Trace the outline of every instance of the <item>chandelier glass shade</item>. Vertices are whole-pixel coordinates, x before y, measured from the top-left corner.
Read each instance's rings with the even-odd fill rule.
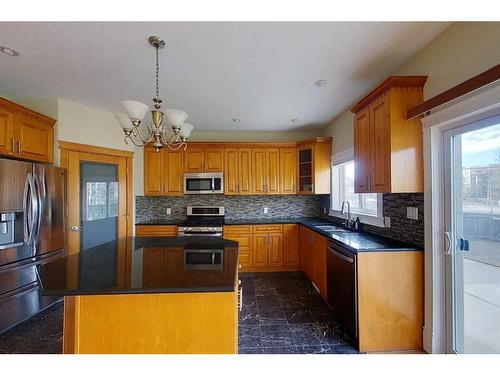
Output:
[[[150,44],[155,48],[156,54],[156,70],[155,74],[156,82],[156,94],[153,99],[154,105],[152,111],[147,105],[137,101],[129,100],[122,100],[121,104],[126,113],[114,113],[125,134],[125,144],[129,140],[135,145],[139,147],[143,147],[150,144],[158,151],[165,146],[172,150],[187,149],[187,141],[194,127],[186,122],[189,114],[177,109],[167,109],[163,112],[161,109],[162,100],[159,94],[159,50],[165,46],[165,42],[162,38],[152,35],[149,39]],[[151,113],[151,122],[145,126],[141,126],[146,115],[150,111]]]

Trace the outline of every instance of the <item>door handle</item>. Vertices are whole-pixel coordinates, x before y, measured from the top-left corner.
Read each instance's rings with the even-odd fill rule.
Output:
[[[75,225],[74,224],[71,228],[72,231],[77,232],[83,232],[83,230],[81,230],[79,226]]]
[[[449,255],[451,252],[451,247],[452,241],[451,237],[450,232],[446,231],[444,232],[445,238],[445,242],[444,253],[445,255]]]

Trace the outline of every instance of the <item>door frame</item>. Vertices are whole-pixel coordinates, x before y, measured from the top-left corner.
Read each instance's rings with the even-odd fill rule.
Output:
[[[79,245],[80,235],[72,236],[71,226],[76,222],[80,222],[80,205],[72,205],[69,203],[79,198],[80,188],[76,190],[79,197],[74,197],[75,191],[71,189],[71,186],[80,186],[80,181],[79,162],[84,161],[106,163],[119,165],[119,169],[118,173],[119,177],[120,191],[125,189],[125,196],[120,195],[119,202],[119,222],[124,229],[119,231],[122,236],[131,236],[133,225],[132,209],[133,205],[133,183],[132,179],[133,173],[133,152],[69,142],[63,141],[59,141],[60,157],[60,166],[66,168],[68,176],[67,179],[67,220],[67,235],[68,253],[72,253]]]
[[[444,232],[446,232],[444,203],[445,195],[444,166],[443,158],[444,154],[444,132],[448,130],[500,114],[500,82],[485,87],[439,108],[422,118],[424,145],[424,200],[425,246],[424,258],[425,270],[425,299],[423,336],[424,340],[423,345],[424,350],[429,353],[446,353],[448,338],[447,320],[445,306],[446,275],[445,258],[443,251],[445,244]]]

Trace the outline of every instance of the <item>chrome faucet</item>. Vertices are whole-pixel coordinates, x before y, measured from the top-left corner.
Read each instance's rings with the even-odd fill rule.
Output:
[[[352,228],[354,223],[354,220],[351,219],[350,204],[348,201],[343,201],[342,203],[341,210],[341,214],[344,215],[345,215],[344,226],[348,228]],[[347,205],[347,211],[345,211],[345,205]]]

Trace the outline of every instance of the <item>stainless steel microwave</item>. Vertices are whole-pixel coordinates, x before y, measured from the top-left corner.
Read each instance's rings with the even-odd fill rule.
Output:
[[[184,173],[184,194],[223,194],[224,185],[223,180],[223,173]]]

